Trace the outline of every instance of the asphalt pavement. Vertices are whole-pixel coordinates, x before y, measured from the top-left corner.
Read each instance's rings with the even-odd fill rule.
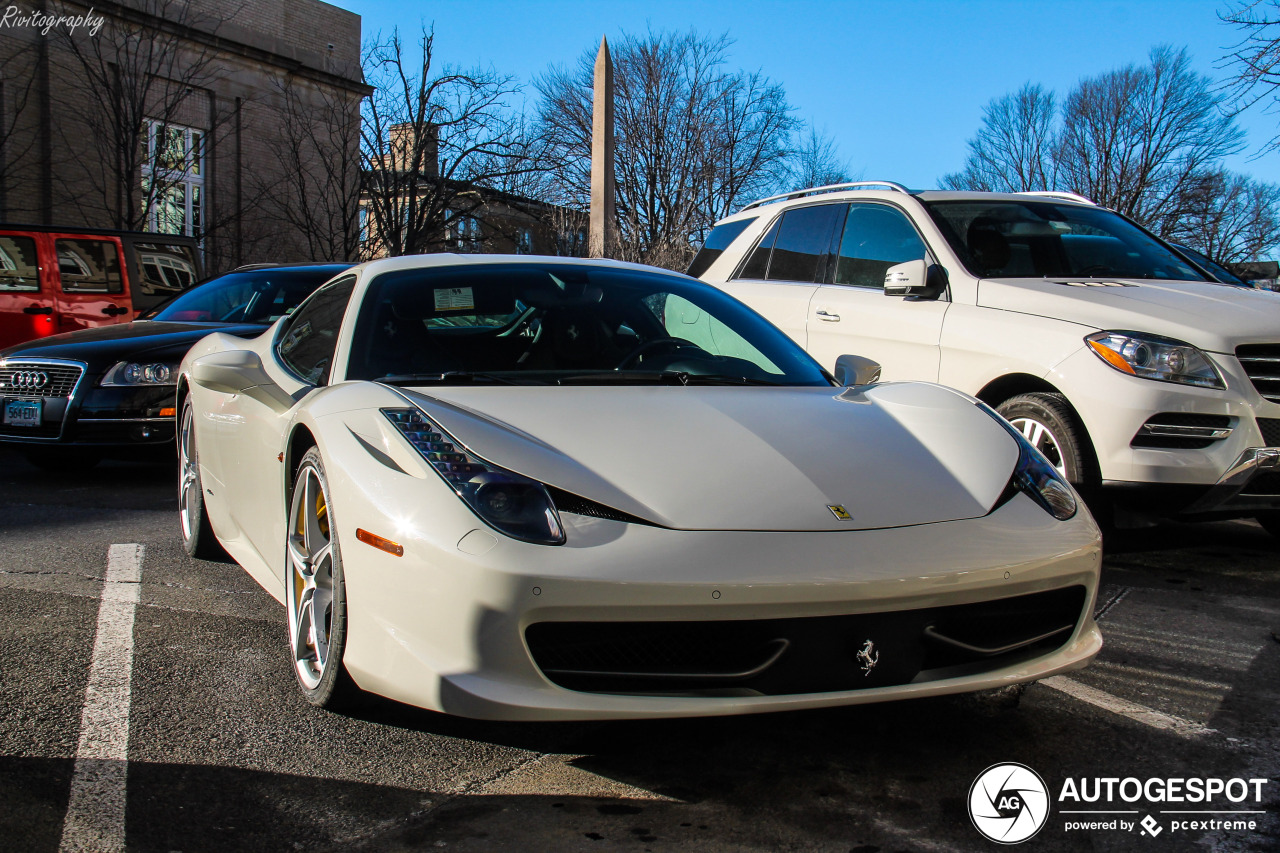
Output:
[[[175,467],[108,462],[80,474],[47,475],[0,449],[0,850],[275,851],[545,850],[554,851],[915,851],[999,849],[970,820],[970,787],[986,767],[1015,761],[1038,772],[1055,802],[1026,850],[1280,850],[1280,543],[1251,521],[1166,525],[1109,537],[1099,606],[1106,647],[1090,669],[1031,685],[1021,696],[981,695],[749,717],[586,724],[502,724],[461,720],[377,699],[355,716],[313,709],[296,691],[287,659],[284,610],[235,564],[192,560],[182,550],[177,529]],[[1105,779],[1266,779],[1260,797],[1193,805],[1151,800],[1066,803],[1060,793],[1067,781]],[[1223,821],[1252,822],[1253,828],[1222,828]]]

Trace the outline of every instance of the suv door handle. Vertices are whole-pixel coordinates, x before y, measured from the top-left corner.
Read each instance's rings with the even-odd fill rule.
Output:
[[[28,306],[23,309],[23,314],[34,315],[53,315],[53,308],[50,306]]]
[[[840,315],[829,312],[824,309],[817,309],[815,313],[818,317],[824,321],[831,322],[839,322],[841,319]]]
[[[109,306],[102,309],[102,313],[109,316],[116,316],[127,313],[129,309],[122,306]]]

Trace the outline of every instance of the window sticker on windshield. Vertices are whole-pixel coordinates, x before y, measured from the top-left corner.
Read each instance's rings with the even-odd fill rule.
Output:
[[[435,310],[440,311],[465,310],[474,310],[473,288],[469,287],[434,289]]]

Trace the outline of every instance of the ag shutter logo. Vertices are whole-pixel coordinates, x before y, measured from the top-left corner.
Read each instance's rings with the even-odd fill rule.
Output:
[[[1030,839],[1043,827],[1048,818],[1050,802],[1047,787],[1040,775],[1025,765],[1014,763],[1000,763],[988,768],[976,778],[970,789],[968,804],[971,819],[976,829],[989,840],[1003,844],[1016,844]]]

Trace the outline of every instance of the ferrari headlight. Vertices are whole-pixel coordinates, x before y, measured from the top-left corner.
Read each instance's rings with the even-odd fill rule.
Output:
[[[1003,502],[1013,495],[1013,490],[1024,492],[1057,520],[1071,519],[1078,512],[1079,502],[1072,487],[1043,455],[1029,442],[1025,436],[996,411],[985,404],[979,403],[980,407],[1001,425],[1016,440],[1019,450],[1019,456]]]
[[[171,386],[176,385],[177,365],[163,362],[118,362],[103,377],[100,384],[104,386]]]
[[[1143,378],[1209,388],[1224,389],[1224,384],[1217,370],[1205,354],[1196,347],[1176,340],[1153,335],[1130,332],[1104,331],[1086,337],[1085,341],[1094,354],[1116,370]]]
[[[559,545],[566,540],[558,513],[543,484],[492,464],[468,452],[437,424],[416,408],[383,408],[382,412],[408,441],[471,509],[490,526],[515,539],[538,544]]]

